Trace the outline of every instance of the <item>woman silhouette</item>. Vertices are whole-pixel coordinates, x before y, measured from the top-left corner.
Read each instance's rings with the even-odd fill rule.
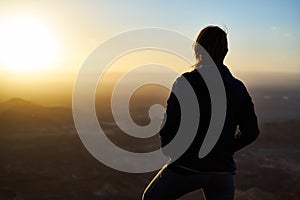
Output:
[[[201,188],[207,200],[234,200],[235,183],[234,178],[236,167],[233,157],[234,153],[254,141],[257,137],[259,133],[258,125],[253,103],[251,98],[242,82],[233,77],[229,70],[223,63],[225,57],[228,51],[227,33],[217,26],[209,26],[201,30],[195,42],[194,47],[196,62],[194,70],[183,74],[176,80],[169,98],[167,102],[167,106],[163,124],[160,131],[161,145],[163,147],[169,143],[177,133],[181,118],[179,103],[174,93],[174,91],[180,83],[180,78],[185,78],[191,85],[197,97],[200,110],[200,119],[197,134],[191,145],[182,156],[163,167],[146,188],[143,195],[143,200],[170,200],[179,198],[185,194]],[[219,138],[216,144],[209,154],[203,158],[199,158],[198,154],[210,122],[211,112],[211,102],[208,89],[202,76],[197,70],[198,67],[205,67],[207,54],[200,50],[204,48],[216,65],[221,75],[225,87],[227,103],[226,115],[223,129]],[[166,154],[172,158],[171,154],[164,152]]]

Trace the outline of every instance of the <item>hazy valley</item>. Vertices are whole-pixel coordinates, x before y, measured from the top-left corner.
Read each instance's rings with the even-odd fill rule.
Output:
[[[131,174],[117,171],[105,166],[90,155],[81,142],[75,128],[70,107],[51,107],[43,106],[21,99],[11,99],[0,104],[0,193],[0,200],[7,193],[16,193],[18,199],[60,200],[65,199],[72,199],[76,200],[85,199],[91,200],[98,199],[140,199],[142,192],[155,173]],[[288,92],[284,90],[277,92],[256,91],[253,95],[260,121],[261,134],[258,140],[252,145],[236,154],[238,169],[236,179],[237,183],[236,200],[248,200],[253,199],[260,200],[295,200],[300,198],[300,123],[299,94],[295,88]],[[126,135],[115,125],[109,109],[108,100],[104,98],[96,102],[96,108],[100,123],[110,139],[116,144],[122,148],[137,152],[150,151],[159,148],[157,136],[146,139],[136,139]],[[142,92],[135,94],[130,110],[133,118],[137,124],[146,125],[149,121],[147,114],[149,106],[155,102],[163,103],[163,99],[147,97]],[[201,199],[201,190],[184,196],[182,199]]]

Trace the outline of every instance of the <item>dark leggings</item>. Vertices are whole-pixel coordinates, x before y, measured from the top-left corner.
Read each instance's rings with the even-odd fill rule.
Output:
[[[172,168],[164,166],[159,172],[150,183],[145,190],[142,199],[145,200],[175,200],[188,193],[196,190],[202,188],[205,196],[206,200],[233,200],[234,198],[235,183],[234,178],[234,173],[204,173],[192,173],[186,170],[179,170]]]

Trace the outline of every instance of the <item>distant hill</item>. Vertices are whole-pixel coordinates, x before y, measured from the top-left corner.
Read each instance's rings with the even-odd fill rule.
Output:
[[[1,102],[0,105],[0,112],[2,112],[9,109],[16,107],[16,108],[27,107],[31,107],[33,104],[29,101],[19,98],[15,97],[17,98],[12,98],[4,102]]]
[[[13,130],[17,130],[21,131],[24,130],[29,131],[27,130],[46,129],[50,129],[56,125],[61,126],[69,124],[73,122],[72,117],[72,113],[70,108],[60,107],[48,107],[42,106],[20,98],[13,98],[9,100],[1,103],[0,104],[0,125],[2,130],[6,131]]]

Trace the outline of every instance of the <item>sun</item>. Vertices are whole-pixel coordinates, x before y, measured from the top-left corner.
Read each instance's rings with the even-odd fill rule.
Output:
[[[48,28],[45,23],[35,18],[29,17],[16,17],[14,18],[8,18],[4,20],[0,21],[0,66],[11,71],[20,72],[28,72],[39,71],[49,67],[57,61],[58,57],[58,44],[57,40],[55,36]]]

